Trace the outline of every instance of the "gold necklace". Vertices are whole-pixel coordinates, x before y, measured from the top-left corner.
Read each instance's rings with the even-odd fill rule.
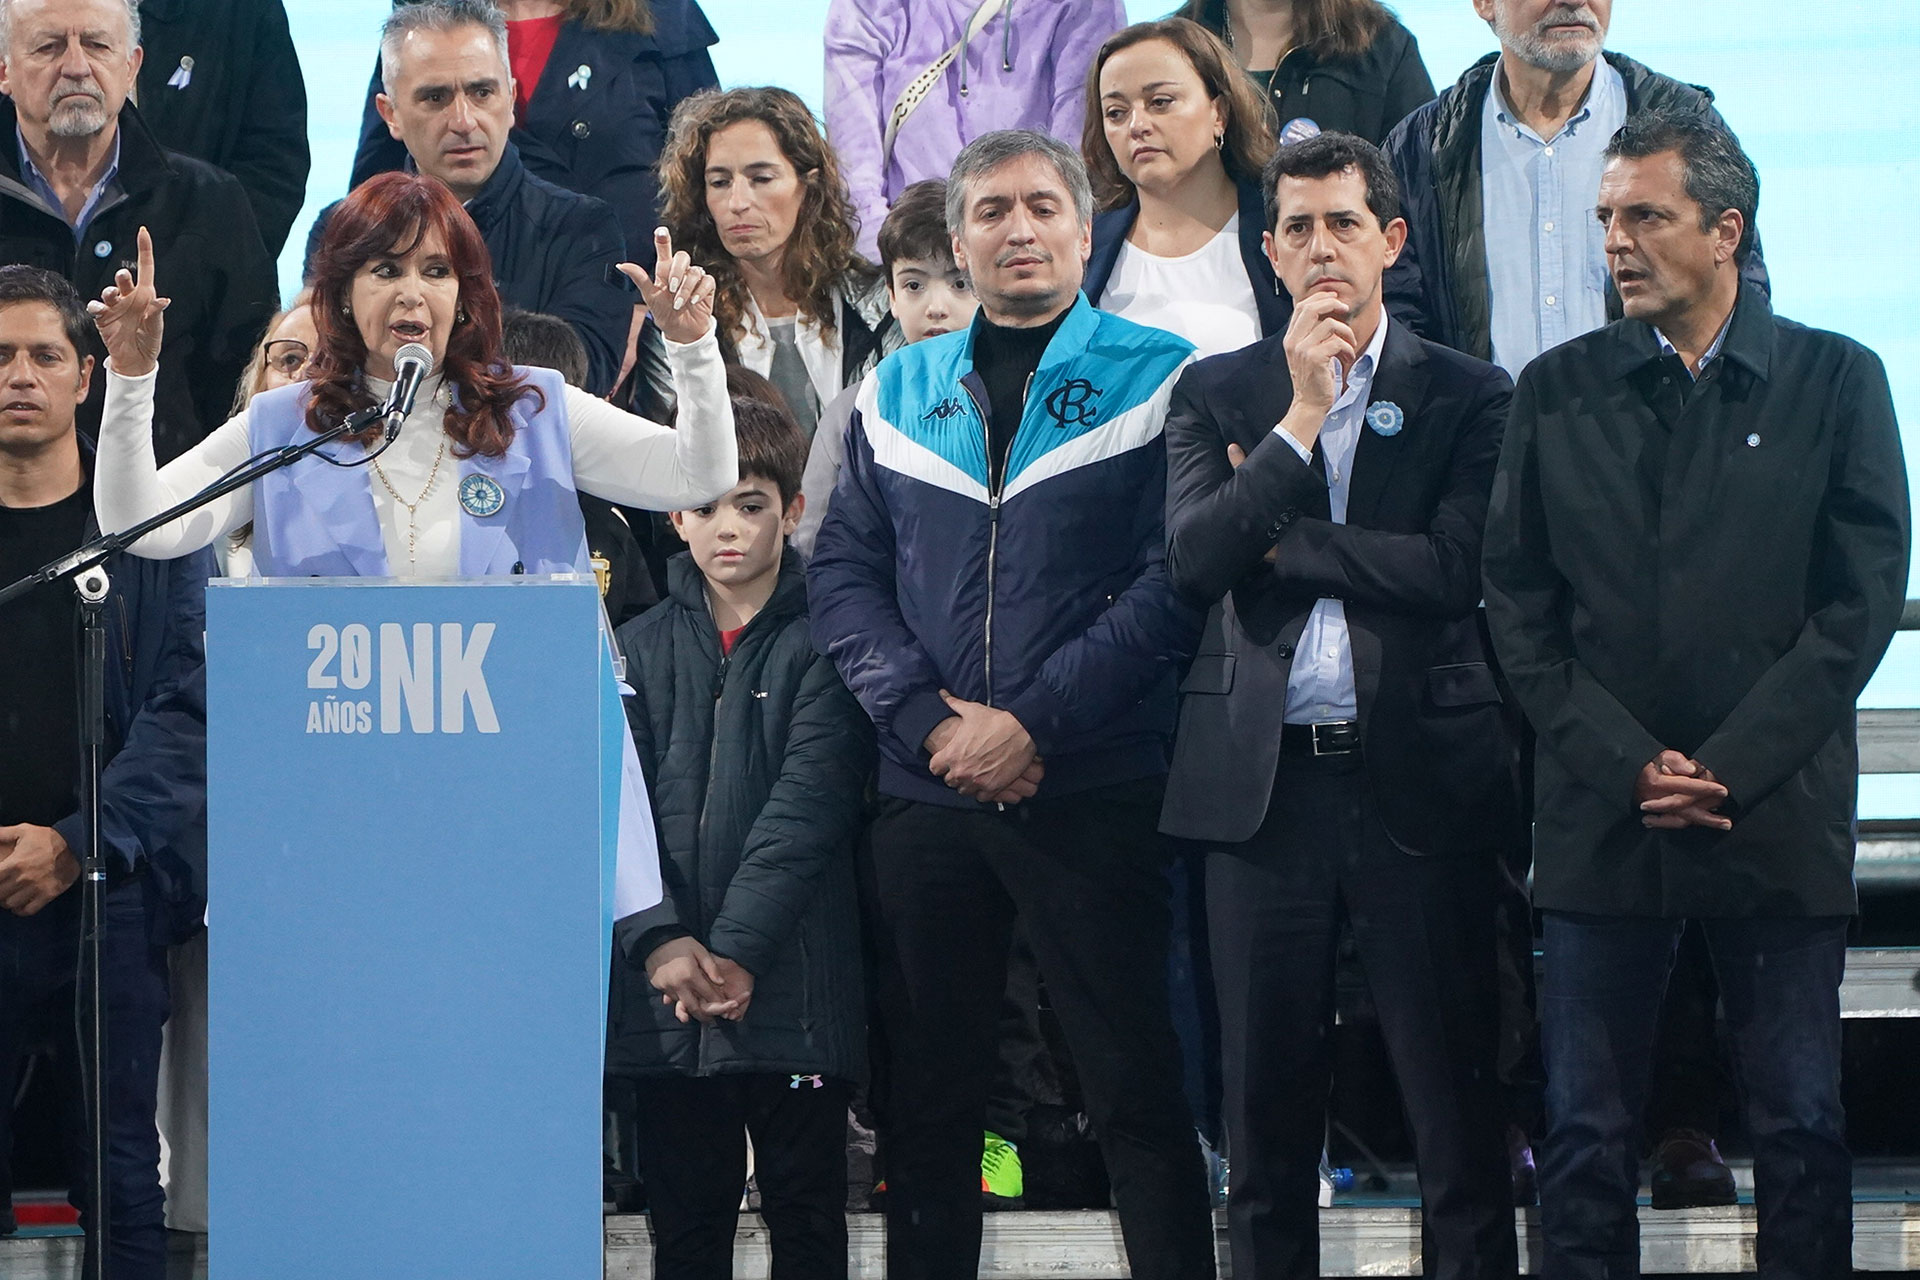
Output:
[[[372,464],[374,472],[395,502],[406,510],[408,521],[408,553],[410,567],[417,565],[417,510],[435,486],[439,469],[446,453],[446,438],[443,432],[425,486],[411,504],[401,497],[376,459]]]

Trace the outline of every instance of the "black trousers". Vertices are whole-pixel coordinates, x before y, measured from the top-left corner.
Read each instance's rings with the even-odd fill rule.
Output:
[[[1109,1175],[1135,1280],[1212,1280],[1215,1268],[1204,1168],[1181,1086],[1179,1053],[1168,1010],[1166,973],[1169,920],[1164,844],[1156,832],[1162,788],[1155,779],[993,810],[970,811],[884,798],[870,835],[888,1037],[894,1049],[887,1197],[890,1280],[969,1280],[978,1273],[981,1229],[980,1149],[1014,917],[1021,920],[1073,1056]]]
[[[1424,1222],[1423,1275],[1450,1280],[1513,1277],[1518,1253],[1504,1143],[1504,1106],[1496,1075],[1495,858],[1417,857],[1401,852],[1381,826],[1359,758],[1283,756],[1265,823],[1247,846],[1211,854],[1207,887],[1215,978],[1222,1024],[1226,1122],[1232,1166],[1228,1214],[1235,1280],[1299,1280],[1319,1274],[1317,1179],[1331,1075],[1335,949],[1343,911],[1356,942],[1405,1106],[1420,1176]]]
[[[763,1216],[771,1239],[773,1280],[845,1280],[848,1270],[845,1137],[850,1085],[828,1078],[752,1074],[701,1078],[663,1077],[635,1081],[637,1146],[655,1241],[653,1274],[661,1280],[731,1280],[739,1208],[747,1175],[746,1136],[751,1134]]]
[[[159,1139],[155,1116],[162,1029],[170,1011],[166,952],[151,941],[145,876],[115,878],[103,903],[102,963],[107,1007],[106,1103],[108,1115],[109,1247],[108,1280],[163,1280],[167,1266],[164,1203],[159,1174]],[[81,894],[78,884],[33,917],[22,918],[0,909],[0,1194],[11,1193],[12,1105],[25,1053],[36,1043],[51,1043],[58,1055],[72,1202],[81,1211],[82,1226],[91,1227],[91,1157],[75,1017]],[[95,1238],[89,1229],[88,1258]]]

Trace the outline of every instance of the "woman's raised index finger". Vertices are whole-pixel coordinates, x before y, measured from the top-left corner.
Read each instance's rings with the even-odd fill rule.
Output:
[[[665,225],[657,226],[654,235],[656,250],[656,268],[655,277],[657,282],[664,284],[668,278],[667,271],[671,266],[674,255],[670,231]]]
[[[152,286],[154,281],[154,258],[152,238],[147,227],[141,226],[137,236],[137,253],[138,275],[136,285]]]

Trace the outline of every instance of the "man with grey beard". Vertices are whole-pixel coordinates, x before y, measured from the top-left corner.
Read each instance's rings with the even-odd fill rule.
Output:
[[[167,352],[156,391],[155,445],[162,462],[179,454],[225,420],[239,376],[278,297],[274,271],[243,187],[223,170],[163,148],[128,99],[143,58],[136,0],[0,0],[0,184],[0,262],[45,268],[68,279],[83,297],[97,297],[120,269],[134,267],[137,231],[146,226],[170,265]],[[97,388],[80,412],[81,431],[94,433],[103,395]],[[105,358],[96,341],[91,356]]]
[[[1383,281],[1389,313],[1421,336],[1502,366],[1514,378],[1542,352],[1622,318],[1621,300],[1609,277],[1603,234],[1594,212],[1606,147],[1616,129],[1647,110],[1719,120],[1710,91],[1662,75],[1604,46],[1614,0],[1471,0],[1501,44],[1445,91],[1401,122],[1382,144],[1401,186],[1408,241]],[[1663,1029],[1661,1080],[1650,1128],[1660,1139],[1652,1192],[1657,1209],[1732,1202],[1735,1185],[1710,1136],[1725,1081],[1711,1045],[1712,976],[1690,935],[1675,976]],[[1533,982],[1532,914],[1525,885],[1531,861],[1530,833],[1523,827],[1510,832],[1500,915],[1502,982],[1501,1075],[1509,1090],[1514,1128],[1509,1137],[1518,1203],[1534,1199],[1534,1170],[1528,1138],[1542,1127]],[[1514,765],[1530,790],[1531,733],[1515,710],[1509,724],[1523,750]],[[1764,292],[1767,276],[1757,240],[1741,271]]]
[[[1614,0],[1472,0],[1474,11],[1493,28],[1502,48],[1478,61],[1452,86],[1402,121],[1382,144],[1402,186],[1409,232],[1406,249],[1385,277],[1390,314],[1427,338],[1501,365],[1514,378],[1540,352],[1619,318],[1623,312],[1608,277],[1600,230],[1593,213],[1605,144],[1628,117],[1649,110],[1716,115],[1709,89],[1683,84],[1603,47]],[[1756,252],[1749,261],[1747,277],[1765,288],[1765,268]]]

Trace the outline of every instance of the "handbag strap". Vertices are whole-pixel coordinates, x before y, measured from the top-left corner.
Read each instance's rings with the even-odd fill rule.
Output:
[[[1009,0],[982,0],[966,24],[961,38],[946,50],[902,90],[891,109],[883,137],[882,174],[890,163],[899,130],[927,96],[957,56],[1007,4]]]

